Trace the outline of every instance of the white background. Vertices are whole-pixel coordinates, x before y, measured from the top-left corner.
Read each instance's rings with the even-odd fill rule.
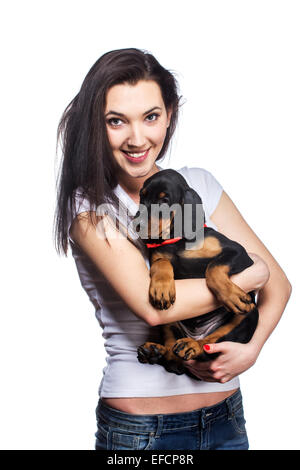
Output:
[[[180,124],[172,149],[169,165],[178,168],[184,165],[203,167],[212,172],[232,198],[244,216],[284,269],[293,285],[293,293],[281,322],[263,349],[255,366],[240,377],[251,449],[299,449],[298,423],[299,419],[299,291],[297,280],[299,269],[299,202],[300,46],[300,7],[298,1],[283,0],[189,1],[164,0],[140,1],[12,1],[2,6],[1,21],[1,200],[2,204],[1,241],[1,301],[0,352],[1,362],[0,449],[93,449],[98,386],[105,363],[101,331],[95,318],[93,307],[80,284],[72,258],[58,257],[54,249],[52,228],[55,200],[56,128],[64,108],[77,93],[88,70],[103,53],[115,49],[130,47],[145,49],[154,54],[164,67],[176,72],[185,104],[181,109]]]

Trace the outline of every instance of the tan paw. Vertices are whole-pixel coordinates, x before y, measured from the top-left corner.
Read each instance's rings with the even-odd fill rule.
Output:
[[[139,362],[143,363],[156,364],[163,358],[166,352],[166,348],[162,345],[157,343],[146,342],[138,348],[137,352],[138,354],[137,359],[138,357]]]
[[[149,293],[149,298],[152,305],[156,308],[161,310],[164,309],[168,309],[175,301],[176,297],[175,284],[174,279],[166,279],[154,280],[152,279],[150,284]]]
[[[173,348],[173,350],[174,354],[181,358],[181,359],[186,361],[189,360],[193,359],[200,355],[203,351],[204,350],[200,347],[198,342],[190,338],[184,338],[177,340]]]
[[[222,289],[224,290],[214,293],[218,299],[228,310],[232,311],[237,314],[244,314],[248,313],[256,307],[252,301],[251,297],[236,285],[232,283],[233,284],[228,284],[227,289]]]

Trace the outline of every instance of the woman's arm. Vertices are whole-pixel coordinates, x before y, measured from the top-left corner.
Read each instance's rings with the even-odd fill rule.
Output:
[[[103,226],[98,225],[98,230],[90,223],[86,213],[82,213],[73,220],[70,232],[72,238],[82,249],[104,275],[108,281],[134,314],[140,317],[151,326],[168,323],[194,317],[211,311],[220,306],[211,292],[207,287],[205,279],[199,279],[179,280],[175,281],[176,291],[176,302],[167,310],[157,310],[149,303],[149,286],[150,282],[149,271],[142,255],[138,249],[124,237],[106,220]],[[266,266],[260,258],[254,256],[255,264],[242,273],[232,276],[233,281],[247,292],[255,289],[259,289],[266,280],[267,272]],[[107,239],[104,238],[103,230],[104,228]]]
[[[220,201],[211,218],[218,228],[218,230],[224,234],[229,238],[238,242],[248,251],[255,253],[263,259],[268,266],[270,274],[268,281],[260,291],[258,297],[259,319],[259,323],[251,342],[256,348],[258,354],[263,345],[274,329],[279,321],[291,294],[291,285],[282,269],[274,258],[246,222],[228,195],[223,191]]]
[[[249,226],[227,194],[223,192],[219,203],[211,218],[221,232],[229,238],[239,242],[247,250],[259,255],[267,264],[270,272],[269,279],[259,293],[258,298],[259,320],[257,328],[249,344],[242,344],[227,342],[209,345],[209,353],[221,352],[217,359],[202,365],[193,361],[189,362],[190,370],[196,375],[207,381],[216,381],[224,383],[246,370],[254,364],[262,347],[278,323],[285,308],[291,294],[291,285],[284,272],[271,254]]]

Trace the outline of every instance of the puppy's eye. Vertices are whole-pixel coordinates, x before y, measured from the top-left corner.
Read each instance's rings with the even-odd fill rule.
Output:
[[[159,202],[162,203],[167,203],[168,204],[169,203],[169,199],[166,197],[162,198],[161,198]]]
[[[165,203],[169,204],[169,197],[167,193],[163,192],[162,191],[159,195],[158,193],[158,200],[160,204]]]

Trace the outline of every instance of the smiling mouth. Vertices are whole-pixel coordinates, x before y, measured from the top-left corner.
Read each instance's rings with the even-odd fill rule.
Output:
[[[129,161],[138,163],[144,161],[147,157],[149,153],[150,149],[150,148],[142,152],[136,152],[121,150],[123,154]]]
[[[150,150],[148,149],[142,152],[133,152],[122,150],[122,152],[123,152],[130,157],[135,158],[140,158],[146,155],[146,153]]]

